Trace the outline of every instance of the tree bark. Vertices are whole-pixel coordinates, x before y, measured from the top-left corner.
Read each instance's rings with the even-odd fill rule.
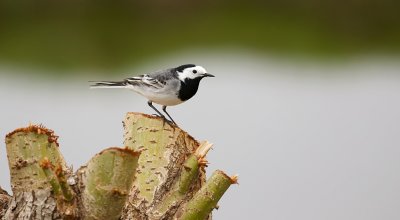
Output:
[[[170,219],[211,219],[211,212],[215,207],[218,201],[231,184],[236,183],[237,176],[230,177],[218,170],[206,183],[205,178],[205,168],[207,164],[205,157],[212,145],[207,142],[200,143],[178,127],[164,122],[161,118],[138,113],[128,113],[123,123],[125,131],[123,148],[112,147],[104,150],[93,157],[89,162],[74,173],[67,165],[59,150],[56,136],[54,132],[42,126],[30,126],[15,130],[6,136],[6,145],[9,163],[13,196],[10,196],[0,188],[0,216],[2,220],[17,219],[137,219],[141,220]]]
[[[124,211],[123,218],[130,219],[170,219],[181,203],[191,198],[194,192],[198,190],[205,181],[205,172],[197,167],[187,169],[195,169],[196,175],[190,183],[192,189],[187,188],[183,194],[186,194],[185,198],[164,208],[159,208],[166,198],[165,196],[171,189],[173,185],[179,178],[184,169],[183,164],[188,157],[193,154],[199,146],[199,142],[179,128],[164,122],[157,117],[135,113],[128,113],[124,121],[125,134],[124,137],[124,144],[129,148],[135,150],[140,150],[142,154],[139,160],[139,168],[137,173],[137,177],[130,195],[129,201]]]
[[[0,187],[0,218],[5,215],[6,212],[8,208],[9,200],[10,202],[11,197],[7,192]]]
[[[51,186],[40,164],[43,159],[49,163],[57,165],[58,169],[69,172],[65,162],[59,151],[57,138],[52,131],[41,126],[30,126],[28,127],[15,130],[6,136],[6,146],[11,177],[11,187],[13,192],[13,196],[9,204],[9,207],[4,216],[4,219],[61,219],[62,214],[61,209],[57,209],[57,201],[55,197],[51,196],[52,192]]]

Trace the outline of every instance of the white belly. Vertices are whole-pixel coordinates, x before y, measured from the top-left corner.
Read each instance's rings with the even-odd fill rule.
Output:
[[[182,103],[183,101],[178,98],[174,93],[166,93],[150,91],[148,90],[144,91],[140,91],[133,89],[132,90],[148,99],[149,100],[155,103],[166,106],[172,106],[177,105]]]
[[[148,98],[151,101],[158,104],[165,106],[172,106],[177,105],[182,103],[183,101],[178,98],[174,95],[174,96],[163,95],[151,96],[148,95],[144,97]]]
[[[164,87],[160,88],[147,87],[139,86],[136,87],[134,86],[128,88],[132,90],[145,97],[149,100],[155,103],[166,106],[172,106],[177,105],[183,102],[183,101],[178,98],[177,94],[179,90],[179,81],[174,81],[165,85]]]

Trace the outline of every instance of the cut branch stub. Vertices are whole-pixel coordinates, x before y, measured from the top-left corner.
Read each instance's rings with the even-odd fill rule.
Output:
[[[9,208],[3,218],[8,219],[51,219],[59,217],[61,214],[57,210],[57,201],[51,195],[52,189],[48,179],[44,171],[40,166],[40,162],[46,158],[50,163],[55,164],[60,168],[62,172],[67,170],[65,162],[58,148],[57,138],[52,131],[42,126],[37,126],[33,125],[25,128],[21,128],[9,133],[6,137],[6,143],[13,195]],[[15,211],[12,211],[17,207],[19,208]]]
[[[212,175],[207,181],[206,183],[194,196],[186,205],[182,207],[182,210],[179,210],[176,215],[176,219],[183,220],[194,220],[205,219],[217,205],[217,203],[232,183],[233,184],[237,184],[237,176],[228,177],[223,171],[217,170]]]
[[[47,156],[40,161],[40,165],[44,172],[49,182],[52,187],[53,193],[57,196],[58,200],[65,200],[69,202],[70,201],[74,198],[74,194],[71,188],[67,183],[66,179],[65,174],[60,166],[55,167],[48,159]]]
[[[151,211],[153,219],[162,219],[168,215],[169,213],[173,214],[179,207],[184,201],[186,194],[189,190],[191,185],[198,176],[199,172],[199,166],[198,159],[195,155],[191,155],[185,162],[181,171],[180,177],[175,180],[175,182],[169,191],[164,196],[161,201],[156,204]]]
[[[82,178],[82,182],[85,187],[82,197],[82,201],[85,209],[85,219],[119,219],[134,179],[138,160],[140,153],[134,151],[129,149],[113,148],[108,148],[93,157],[84,169]]]
[[[199,172],[201,167],[206,165],[205,156],[212,146],[212,144],[206,141],[200,144],[200,145],[193,154],[189,156],[183,164],[180,172],[180,176],[176,178],[174,184],[162,199],[151,211],[153,213],[153,217],[157,219],[162,219],[169,214],[172,216],[178,209],[180,205],[181,205],[188,201],[186,198],[192,184],[198,177]]]
[[[49,189],[50,187],[49,182],[44,172],[40,166],[40,161],[46,158],[53,164],[61,165],[62,169],[66,169],[66,165],[64,159],[60,153],[57,142],[57,138],[52,131],[41,126],[28,126],[30,127],[18,129],[10,133],[6,137],[6,144],[9,166],[11,177],[11,184],[13,192],[14,193],[25,191],[40,189]]]
[[[199,143],[184,131],[177,127],[164,122],[163,119],[139,113],[127,113],[124,123],[125,134],[124,135],[124,145],[132,149],[142,151],[139,161],[138,172],[129,198],[129,202],[125,208],[123,216],[124,219],[171,219],[163,214],[169,210],[156,211],[156,207],[160,207],[159,204],[171,189],[184,168],[183,164],[190,155],[194,154],[195,150],[199,147]],[[191,182],[191,190],[187,192],[185,199],[190,199],[194,193],[200,188],[205,179],[205,175],[203,169],[197,175],[194,181]],[[160,214],[164,216],[159,217]],[[166,214],[171,215],[171,213]]]

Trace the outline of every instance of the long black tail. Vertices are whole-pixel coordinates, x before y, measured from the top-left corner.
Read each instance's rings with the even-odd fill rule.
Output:
[[[89,82],[93,84],[90,85],[90,88],[125,88],[127,86],[126,81],[91,81]]]

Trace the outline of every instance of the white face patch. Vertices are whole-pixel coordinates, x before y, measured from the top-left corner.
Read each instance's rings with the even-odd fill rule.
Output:
[[[196,67],[192,67],[184,69],[183,72],[178,72],[178,76],[181,81],[185,81],[184,80],[189,78],[190,79],[194,79],[200,77],[204,74],[208,72],[202,67],[200,66],[194,66]]]

